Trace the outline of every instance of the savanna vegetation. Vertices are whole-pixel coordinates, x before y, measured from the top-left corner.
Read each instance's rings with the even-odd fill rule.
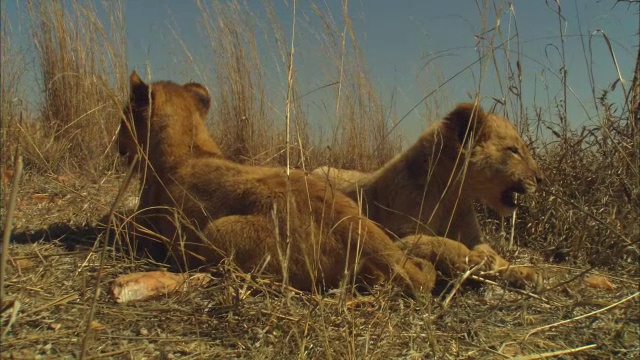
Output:
[[[127,60],[124,6],[120,2],[50,1],[27,0],[23,20],[2,18],[1,89],[2,258],[2,358],[286,358],[440,358],[444,359],[635,358],[640,355],[640,42],[628,46],[636,53],[635,69],[619,69],[613,40],[603,31],[583,37],[583,50],[593,96],[582,100],[597,111],[573,114],[567,105],[575,97],[567,78],[564,20],[560,2],[549,2],[549,15],[559,19],[558,37],[549,40],[559,67],[544,66],[538,77],[559,86],[558,92],[547,89],[546,98],[533,101],[523,95],[531,60],[522,53],[516,19],[508,16],[518,5],[497,1],[477,2],[480,15],[476,63],[479,77],[493,77],[498,93],[448,94],[445,74],[436,89],[429,89],[416,107],[427,123],[437,120],[459,102],[478,99],[483,106],[511,119],[529,144],[546,178],[536,194],[524,197],[514,217],[503,219],[479,205],[481,224],[488,242],[516,264],[534,264],[545,276],[545,288],[536,294],[487,283],[480,287],[454,287],[423,301],[404,298],[390,287],[374,288],[370,293],[355,295],[342,289],[322,294],[305,293],[237,271],[232,265],[221,264],[209,285],[150,301],[126,305],[115,304],[108,292],[110,281],[123,274],[167,267],[130,253],[123,217],[112,223],[108,232],[97,223],[113,209],[134,209],[139,190],[136,181],[125,181],[127,168],[118,158],[115,135],[127,96],[130,67]],[[295,167],[309,171],[324,164],[366,171],[376,169],[404,149],[406,136],[397,127],[409,109],[397,109],[393,97],[377,89],[353,26],[350,4],[345,0],[343,16],[336,19],[321,6],[311,6],[314,19],[304,18],[285,31],[268,0],[261,14],[252,13],[243,1],[196,1],[202,15],[198,25],[206,42],[202,49],[190,49],[177,32],[172,40],[186,78],[208,85],[213,99],[208,127],[228,158],[246,164]],[[327,92],[331,101],[322,104],[323,120],[314,119],[307,91],[296,76],[300,44],[312,37],[321,44],[323,85],[311,90]],[[602,68],[592,64],[592,43],[605,44],[616,77],[600,82]],[[635,15],[640,10],[638,0],[612,1],[612,6],[624,6]],[[27,30],[29,46],[15,42],[17,22]],[[149,80],[156,80],[152,68],[136,69]],[[317,125],[327,118],[335,119],[331,127]],[[589,120],[577,125],[568,119],[578,117]],[[274,78],[283,91],[273,91]]]

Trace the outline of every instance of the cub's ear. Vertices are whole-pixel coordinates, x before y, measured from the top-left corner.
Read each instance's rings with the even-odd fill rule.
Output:
[[[454,135],[455,139],[459,142],[461,146],[465,145],[468,140],[473,138],[475,142],[482,140],[482,128],[486,121],[487,115],[479,106],[472,103],[462,103],[444,117],[444,122],[448,133]]]
[[[130,95],[132,103],[139,105],[144,105],[148,104],[149,100],[149,86],[142,81],[135,70],[130,74]]]
[[[186,84],[182,86],[191,92],[195,97],[200,107],[200,111],[204,114],[208,112],[211,103],[211,99],[207,88],[200,84],[192,82]]]

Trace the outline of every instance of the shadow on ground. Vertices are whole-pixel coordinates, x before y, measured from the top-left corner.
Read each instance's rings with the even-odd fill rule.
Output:
[[[106,227],[103,225],[74,225],[66,223],[53,223],[46,227],[33,230],[29,229],[13,233],[10,239],[11,242],[17,244],[32,244],[38,242],[57,242],[65,246],[66,251],[75,251],[81,247],[89,247],[93,246],[97,239],[102,235],[106,233]]]

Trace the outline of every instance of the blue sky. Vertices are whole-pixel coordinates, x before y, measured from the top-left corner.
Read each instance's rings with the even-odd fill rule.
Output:
[[[510,56],[515,56],[519,47],[523,72],[523,97],[527,106],[544,106],[550,117],[554,116],[548,100],[559,94],[561,87],[556,75],[560,68],[558,51],[561,30],[565,35],[565,50],[569,85],[576,95],[570,93],[567,107],[569,120],[575,126],[597,122],[597,112],[593,104],[583,45],[589,46],[589,37],[592,33],[590,57],[597,89],[607,88],[618,78],[610,54],[599,31],[603,31],[611,40],[623,78],[630,83],[637,49],[639,21],[637,7],[629,9],[625,3],[615,6],[615,0],[570,0],[561,2],[564,20],[561,25],[556,14],[557,3],[550,0],[513,0],[511,12],[507,1],[487,1],[486,29],[496,26],[495,8],[500,8],[500,28],[503,36],[514,35],[516,23],[520,41],[512,40],[509,44]],[[363,50],[370,74],[384,104],[389,105],[393,93],[395,103],[393,113],[396,119],[402,117],[428,93],[444,81],[478,59],[477,37],[482,32],[482,1],[460,0],[401,1],[367,0],[350,0],[349,12],[359,45]],[[202,16],[195,0],[124,0],[127,36],[127,56],[130,69],[144,70],[149,64],[155,79],[171,79],[179,82],[195,80],[215,88],[213,77],[204,76],[210,69],[211,48],[202,28]],[[295,58],[300,94],[312,91],[335,80],[335,75],[323,68],[326,61],[320,39],[322,28],[311,7],[312,1],[299,0],[297,4]],[[468,100],[476,91],[480,77],[484,79],[481,87],[484,104],[491,104],[490,97],[502,97],[495,73],[489,65],[481,76],[481,66],[476,64],[439,89],[427,102],[439,116],[457,102]],[[258,35],[265,77],[265,82],[273,91],[269,94],[274,107],[284,108],[286,77],[281,64],[274,60],[275,52],[268,50],[274,36],[267,31]],[[16,33],[14,41],[29,49],[24,1],[3,0],[3,10]],[[318,121],[334,121],[333,114],[323,111],[324,97],[334,96],[332,90],[317,91],[305,100],[310,116]],[[400,127],[410,140],[418,136],[411,133],[424,127],[424,119],[432,115],[421,105],[405,119]],[[277,1],[272,4],[289,42],[293,17],[292,0]],[[315,1],[318,8],[331,15],[340,30],[343,25],[341,0]],[[267,23],[262,0],[244,0],[244,4],[261,23]],[[186,46],[193,57],[193,63],[185,64],[185,53],[182,46]],[[192,70],[194,63],[201,68],[200,74]],[[491,37],[495,31],[485,35]]]

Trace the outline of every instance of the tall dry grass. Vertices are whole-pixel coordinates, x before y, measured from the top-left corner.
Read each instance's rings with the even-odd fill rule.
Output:
[[[22,53],[13,46],[11,36],[12,24],[2,10],[2,26],[0,30],[0,61],[1,65],[0,84],[0,184],[0,216],[4,219],[9,193],[9,185],[14,173],[13,165],[18,143],[16,140],[20,124],[26,110],[21,86],[21,82],[26,72],[25,62]]]
[[[0,106],[0,115],[2,119],[0,129],[1,147],[1,161],[3,166],[8,163],[11,163],[11,153],[13,153],[13,148],[16,126],[22,109],[24,104],[20,96],[20,85],[21,79],[25,72],[24,62],[20,53],[13,46],[11,36],[11,22],[3,11],[2,20],[2,26],[0,29],[0,40],[2,44],[0,48],[0,60],[2,64],[0,78],[0,99],[2,99]]]
[[[483,23],[481,40],[478,47],[481,69],[493,68],[500,91],[499,96],[493,96],[496,110],[515,122],[524,138],[529,142],[547,178],[538,195],[524,199],[515,221],[505,222],[488,212],[484,213],[484,225],[494,239],[505,244],[508,237],[519,239],[520,244],[539,250],[545,260],[556,261],[586,262],[594,266],[608,266],[627,271],[637,276],[640,272],[640,141],[638,131],[638,78],[640,74],[640,48],[631,82],[627,83],[621,78],[613,79],[612,84],[596,84],[593,76],[598,70],[590,60],[595,42],[605,43],[610,55],[610,67],[619,75],[622,71],[618,67],[615,50],[605,32],[601,32],[588,38],[583,45],[585,65],[591,76],[592,104],[597,111],[595,123],[574,127],[568,120],[569,116],[589,118],[589,114],[583,104],[584,114],[568,113],[568,99],[575,96],[567,77],[568,66],[565,55],[566,37],[566,22],[560,4],[549,4],[551,14],[558,19],[558,38],[548,45],[558,50],[560,66],[557,70],[544,66],[542,75],[548,83],[559,83],[561,91],[551,94],[547,88],[548,104],[535,104],[527,106],[522,94],[526,86],[534,86],[524,81],[527,60],[520,51],[521,45],[514,8],[492,8],[485,4],[480,10]],[[508,13],[510,22],[504,27],[511,30],[506,35],[498,23],[488,23],[494,13]],[[552,118],[542,108],[551,109]]]
[[[315,5],[311,7],[323,26],[319,35],[322,39],[323,51],[329,61],[327,73],[335,84],[332,88],[334,92],[334,103],[335,109],[332,115],[336,118],[337,124],[328,140],[327,149],[322,155],[324,163],[340,168],[370,170],[376,169],[392,158],[401,149],[401,136],[394,130],[390,111],[393,104],[383,104],[378,91],[375,87],[367,66],[367,62],[354,31],[348,1],[344,1],[341,17],[337,19],[325,10]]]
[[[233,160],[257,164],[267,163],[285,165],[284,93],[266,89],[265,69],[280,69],[281,79],[286,79],[290,52],[289,41],[270,2],[263,2],[265,17],[260,17],[241,2],[197,1],[202,14],[201,27],[209,42],[214,73],[213,104],[213,132],[226,154]],[[324,25],[321,31],[313,30],[307,36],[319,41],[321,45],[320,53],[328,59],[323,76],[334,93],[330,103],[333,108],[330,115],[336,118],[337,126],[327,138],[327,143],[320,143],[311,131],[310,123],[294,65],[292,84],[292,130],[289,141],[292,146],[292,164],[299,167],[317,165],[328,163],[350,168],[372,169],[380,166],[401,148],[399,132],[391,131],[390,105],[383,104],[367,70],[366,62],[353,29],[347,6],[339,20],[333,19],[327,10],[312,5],[313,12]],[[259,34],[265,32],[273,35],[273,40]]]
[[[270,60],[276,62],[276,68],[289,69],[289,60],[284,31],[269,2],[263,3],[264,12],[268,14],[265,20],[251,12],[247,4],[240,2],[198,1],[198,6],[202,13],[201,28],[207,39],[213,65],[212,69],[215,87],[212,89],[213,103],[211,114],[213,118],[212,130],[216,139],[229,158],[235,161],[253,164],[272,164],[285,165],[286,152],[285,145],[286,141],[284,95],[267,88],[265,77],[265,62]],[[292,146],[293,164],[301,166],[311,143],[306,114],[297,95],[297,79],[292,80],[292,123],[294,127],[289,141]],[[258,44],[266,39],[260,35],[267,31],[274,35],[273,43],[262,47]]]
[[[118,101],[125,93],[123,77],[126,73],[125,32],[122,4],[114,2],[103,2],[108,18],[100,18],[98,11],[91,2],[35,1],[29,0],[27,5],[31,36],[38,64],[39,85],[43,94],[37,120],[22,125],[20,137],[29,167],[55,174],[63,169],[82,170],[100,174],[113,163],[111,155],[105,153],[112,143],[120,111]]]
[[[214,90],[216,98],[213,114],[215,130],[221,146],[229,157],[235,161],[250,162],[261,153],[274,146],[273,119],[267,115],[267,102],[261,69],[261,60],[258,52],[256,35],[255,20],[240,3],[233,3],[228,5],[215,2],[208,4],[198,0],[198,5],[203,14],[203,27],[210,40],[214,65],[216,86]]]

